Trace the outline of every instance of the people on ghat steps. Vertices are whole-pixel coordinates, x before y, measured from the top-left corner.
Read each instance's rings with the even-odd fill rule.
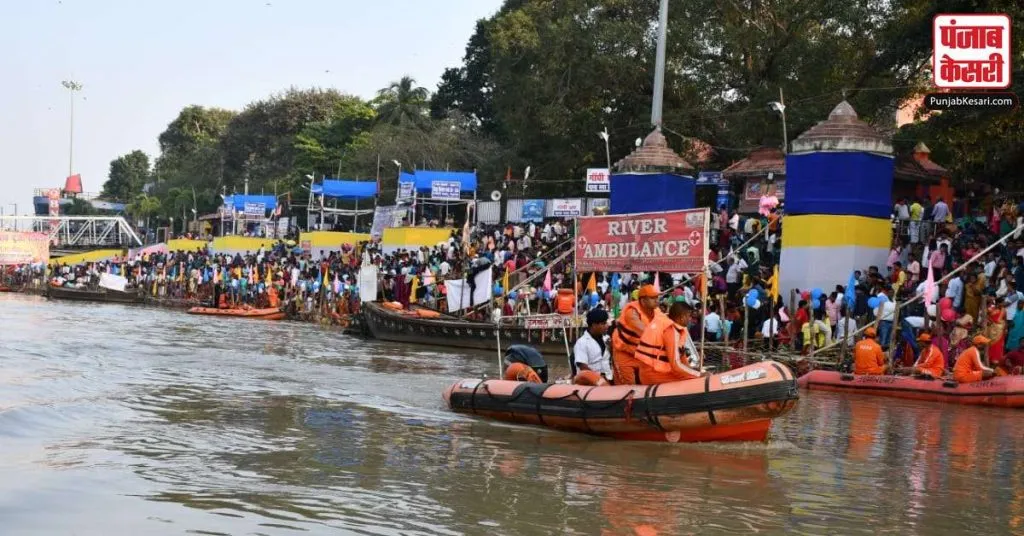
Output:
[[[888,373],[890,368],[886,361],[886,357],[881,346],[876,340],[877,332],[874,327],[868,327],[864,333],[864,338],[856,343],[853,350],[854,358],[854,373],[858,375],[883,375]]]
[[[658,307],[658,301],[659,291],[652,285],[641,286],[637,294],[637,300],[629,303],[624,307],[616,323],[612,338],[614,372],[614,383],[618,385],[641,384],[639,373],[640,362],[635,358],[637,347],[646,328],[654,319],[656,315],[663,315]]]
[[[988,338],[981,335],[976,335],[972,340],[972,346],[960,354],[957,358],[953,371],[953,376],[954,380],[961,384],[972,383],[989,379],[995,376],[995,371],[991,368],[984,366],[981,359],[981,350],[992,342]]]
[[[698,378],[704,375],[697,369],[699,357],[692,344],[687,327],[691,321],[692,306],[684,299],[675,301],[670,307],[667,315],[659,315],[647,326],[641,337],[634,357],[639,365],[639,384],[651,385]]]
[[[610,361],[604,336],[607,332],[609,315],[604,309],[599,308],[590,310],[586,317],[587,329],[578,339],[573,348],[573,355],[570,363],[574,383],[578,385],[591,385],[595,386],[608,385],[613,378]]]

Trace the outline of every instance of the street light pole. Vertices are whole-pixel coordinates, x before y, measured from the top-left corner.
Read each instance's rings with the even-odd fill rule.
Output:
[[[783,90],[780,86],[779,90],[780,96],[781,114],[783,130],[783,137],[784,141],[783,152],[784,154],[788,154],[788,138],[786,121],[785,106],[783,92]]]
[[[597,134],[599,137],[604,140],[606,148],[606,155],[608,170],[609,176],[612,171],[612,167],[610,155],[610,150],[609,143],[610,137],[606,126],[603,131]]]
[[[660,128],[662,124],[663,108],[663,99],[665,79],[666,61],[667,24],[668,20],[668,0],[661,0],[660,7],[656,62],[656,66],[651,120],[652,126]]]
[[[69,90],[70,102],[70,111],[69,146],[69,171],[68,176],[73,175],[73,150],[74,128],[74,110],[75,92],[83,90],[83,86],[78,82],[71,80],[62,81],[62,86]]]

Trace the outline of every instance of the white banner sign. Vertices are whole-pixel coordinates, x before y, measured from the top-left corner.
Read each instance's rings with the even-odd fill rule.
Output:
[[[606,193],[610,192],[610,174],[608,169],[604,168],[592,168],[587,170],[586,185],[586,193]]]
[[[396,204],[412,200],[413,198],[414,182],[408,181],[404,182],[399,182],[399,186],[396,195]]]
[[[553,209],[552,213],[554,217],[578,217],[582,215],[583,207],[583,199],[552,199]]]
[[[244,214],[248,217],[252,217],[261,218],[265,216],[266,207],[265,203],[248,203],[248,202],[244,204]]]
[[[129,281],[126,278],[119,275],[115,275],[110,273],[102,273],[100,276],[99,286],[107,289],[124,292]]]
[[[440,200],[460,200],[461,194],[461,183],[458,181],[432,181],[431,186],[431,199]]]

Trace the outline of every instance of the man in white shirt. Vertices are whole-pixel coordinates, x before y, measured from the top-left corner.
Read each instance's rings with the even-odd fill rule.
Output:
[[[609,315],[604,309],[598,308],[590,311],[587,315],[587,329],[584,333],[576,342],[573,349],[573,359],[571,363],[572,372],[574,377],[585,371],[591,371],[596,372],[602,376],[606,382],[610,382],[613,376],[610,365],[609,355],[605,338],[608,328]]]
[[[709,312],[704,320],[704,329],[708,340],[713,341],[718,341],[722,332],[722,319],[716,311],[717,308],[713,302],[709,307]]]
[[[945,297],[950,297],[953,301],[953,308],[959,310],[961,305],[963,296],[963,282],[959,274],[948,281]]]

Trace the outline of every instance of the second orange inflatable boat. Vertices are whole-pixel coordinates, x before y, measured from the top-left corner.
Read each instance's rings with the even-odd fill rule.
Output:
[[[277,308],[251,309],[224,309],[204,307],[193,307],[187,311],[188,314],[199,315],[224,316],[268,320],[281,320],[285,318],[285,313]]]
[[[798,396],[795,378],[788,368],[776,362],[766,361],[735,370],[698,379],[654,385],[590,386],[470,379],[459,381],[442,394],[448,406],[455,412],[477,415],[503,421],[537,425],[628,440],[681,442],[730,441],[766,441],[772,420],[790,411],[796,404]]]
[[[921,379],[905,376],[872,376],[856,375],[831,371],[818,370],[809,373],[799,378],[798,383],[800,387],[812,390],[823,390],[839,392],[847,392],[889,397],[960,404],[1017,408],[1024,407],[1024,376],[1005,376],[968,384],[959,384],[953,380],[931,379]]]

